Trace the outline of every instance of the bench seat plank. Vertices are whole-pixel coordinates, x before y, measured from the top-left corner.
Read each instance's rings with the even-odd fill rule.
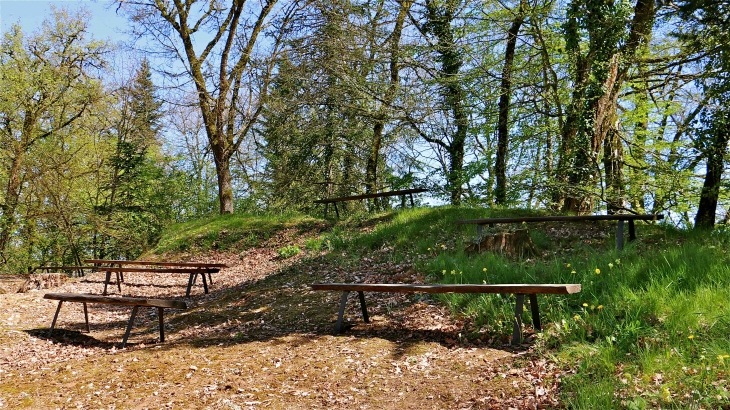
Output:
[[[407,284],[357,283],[316,283],[311,285],[311,290],[341,291],[342,293],[337,321],[334,334],[341,334],[346,302],[350,292],[358,292],[364,322],[369,323],[369,318],[363,292],[408,293],[418,293],[441,294],[447,293],[506,294],[515,294],[516,300],[512,344],[519,344],[522,337],[522,314],[525,295],[529,295],[533,324],[535,331],[541,331],[541,325],[537,298],[537,294],[572,294],[580,292],[581,284]]]
[[[527,294],[571,294],[579,292],[581,288],[581,284],[377,284],[355,283],[317,283],[310,286],[314,290],[351,291],[365,291],[384,292],[407,293],[427,293],[431,294],[446,293],[504,293]]]
[[[47,293],[43,296],[46,299],[59,301],[48,335],[50,337],[54,329],[61,307],[64,302],[77,302],[83,304],[86,330],[90,331],[87,308],[87,303],[105,304],[112,305],[132,306],[132,310],[123,339],[121,347],[125,347],[128,339],[139,307],[150,307],[158,309],[158,314],[160,337],[160,342],[164,342],[164,321],[163,316],[164,308],[187,309],[187,306],[184,301],[125,297],[110,297],[97,295],[66,293]]]
[[[639,220],[650,221],[656,221],[661,220],[665,217],[660,214],[656,215],[652,214],[648,215],[622,214],[612,214],[610,215],[589,215],[555,216],[518,217],[490,218],[466,220],[456,220],[455,224],[480,224],[503,223],[538,222],[569,221],[633,221]]]
[[[413,188],[415,189],[398,190],[378,193],[366,194],[342,197],[323,199],[319,200],[315,200],[314,203],[320,203],[324,204],[331,203],[341,202],[353,200],[367,199],[381,197],[385,197],[403,195],[410,195],[410,194],[427,192],[427,189],[419,188]]]
[[[101,304],[121,305],[130,306],[158,307],[180,309],[186,309],[187,305],[184,301],[174,300],[122,297],[113,297],[107,296],[67,293],[46,293],[44,296],[45,299],[58,300],[73,302],[82,302]]]

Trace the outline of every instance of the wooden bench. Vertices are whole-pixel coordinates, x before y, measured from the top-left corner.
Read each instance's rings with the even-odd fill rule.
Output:
[[[153,273],[179,273],[190,274],[186,293],[186,297],[190,295],[191,288],[196,282],[198,273],[202,276],[203,284],[205,293],[208,294],[208,282],[206,282],[205,274],[207,273],[208,277],[208,281],[212,284],[212,273],[218,273],[220,269],[229,267],[229,265],[221,263],[181,262],[130,261],[123,260],[88,259],[83,262],[94,264],[97,269],[101,271],[106,271],[105,285],[103,295],[107,295],[107,286],[110,281],[112,271],[116,274],[117,287],[121,293],[121,287],[120,282],[124,281],[124,273],[142,272]],[[124,266],[125,265],[142,266],[145,268],[136,268]]]
[[[518,223],[549,222],[553,221],[562,222],[591,221],[618,221],[616,241],[616,248],[619,250],[623,249],[623,241],[624,221],[628,221],[629,229],[629,241],[636,240],[635,221],[639,220],[648,221],[656,221],[661,220],[665,217],[660,214],[639,215],[629,214],[613,214],[611,215],[593,215],[571,216],[557,216],[523,217],[489,218],[484,219],[462,220],[455,221],[456,225],[463,224],[476,224],[478,237],[480,239],[482,232],[483,225],[490,225],[501,223]]]
[[[529,295],[533,324],[535,331],[541,331],[537,294],[571,294],[579,292],[581,288],[581,284],[374,284],[352,283],[317,283],[311,285],[312,290],[343,291],[341,299],[339,312],[335,330],[335,334],[341,334],[347,297],[352,290],[358,292],[364,322],[369,323],[369,318],[363,292],[421,293],[437,294],[441,293],[516,294],[516,300],[512,344],[520,344],[522,336],[522,315],[525,295]]]
[[[427,189],[419,188],[412,188],[414,189],[399,190],[377,193],[359,195],[343,197],[324,199],[313,201],[317,204],[325,204],[324,216],[326,219],[329,203],[333,204],[338,218],[339,218],[339,212],[337,207],[337,203],[347,201],[364,199],[395,196],[403,196],[405,201],[405,196],[409,194],[411,206],[412,208],[414,205],[413,194],[427,192]]]
[[[164,327],[163,312],[165,308],[182,309],[188,309],[184,301],[154,299],[123,297],[109,297],[96,295],[65,293],[46,293],[43,298],[59,301],[48,335],[50,337],[54,329],[63,302],[78,302],[83,304],[86,332],[90,331],[88,316],[87,303],[129,306],[133,306],[131,314],[122,343],[121,347],[125,348],[136,315],[139,307],[150,307],[157,308],[158,314],[160,337],[160,342],[164,342]]]

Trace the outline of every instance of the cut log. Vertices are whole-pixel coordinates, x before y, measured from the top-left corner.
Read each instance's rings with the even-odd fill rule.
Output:
[[[484,235],[474,242],[468,245],[465,249],[467,253],[478,253],[488,251],[498,253],[511,258],[517,258],[534,256],[537,252],[527,229],[520,229],[513,232],[509,232],[490,234]]]
[[[63,273],[41,273],[39,274],[30,274],[28,278],[21,286],[18,290],[18,293],[24,293],[33,290],[49,289],[52,288],[57,287],[63,284],[68,280],[68,276]]]

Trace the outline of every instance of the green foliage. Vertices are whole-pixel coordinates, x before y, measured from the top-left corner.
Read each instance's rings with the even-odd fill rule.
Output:
[[[278,256],[283,259],[287,259],[294,256],[298,255],[301,251],[299,247],[294,245],[290,245],[279,249],[277,252]]]

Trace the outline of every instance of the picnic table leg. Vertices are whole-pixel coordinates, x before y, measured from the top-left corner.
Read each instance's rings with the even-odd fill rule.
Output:
[[[348,296],[350,292],[348,291],[344,291],[342,295],[341,300],[339,312],[335,330],[335,335],[339,335],[340,334],[342,329],[342,325],[347,299]]]
[[[116,280],[118,288],[118,290],[121,294],[121,288],[120,273],[118,272],[116,272]]]
[[[358,291],[359,298],[361,306],[361,309],[363,317],[365,323],[369,323],[369,318],[363,291]]]
[[[49,330],[48,335],[50,337],[55,326],[63,301],[61,300],[60,299],[51,325],[51,326]]]
[[[111,273],[112,272],[108,271],[106,273],[104,285],[103,295],[107,295],[107,285],[109,284],[111,277]]]
[[[208,280],[210,285],[212,285],[212,276],[211,272],[208,272]]]
[[[329,203],[325,203],[324,215],[324,219],[328,218],[327,217],[327,215]]]
[[[190,275],[186,293],[186,297],[188,297],[190,296],[191,288],[194,282],[194,278],[196,277],[197,273],[190,273]]]
[[[541,331],[541,323],[540,319],[538,303],[537,298],[537,294],[530,294],[529,296],[531,311],[532,313],[533,325],[535,332]]]
[[[477,250],[480,254],[481,251],[481,247],[480,249],[483,229],[483,225],[481,224],[477,224],[477,236],[476,240],[477,246]]]
[[[515,316],[514,320],[513,335],[511,344],[516,345],[521,343],[522,333],[522,316],[524,301],[524,294],[517,294],[516,297]]]
[[[624,221],[619,219],[618,223],[616,241],[616,246],[617,250],[622,250],[623,248],[623,233]]]
[[[629,220],[629,241],[632,241],[636,240],[635,225],[635,224],[634,220]]]
[[[202,273],[200,274],[201,276],[204,288],[204,293],[207,294],[209,293],[207,281],[205,274],[206,273]]]
[[[87,303],[85,302],[83,302],[83,306],[85,319],[86,329],[87,333],[90,332],[90,329],[88,317]]]
[[[334,208],[338,219],[340,218],[338,209],[337,204],[338,203],[333,203]]]
[[[125,334],[122,343],[121,348],[125,348],[127,341],[131,331],[132,325],[133,327],[133,322],[137,313],[139,306],[135,305],[134,304]]]
[[[162,307],[158,307],[158,317],[160,333],[160,342],[164,342],[164,326],[163,313],[164,309]]]

